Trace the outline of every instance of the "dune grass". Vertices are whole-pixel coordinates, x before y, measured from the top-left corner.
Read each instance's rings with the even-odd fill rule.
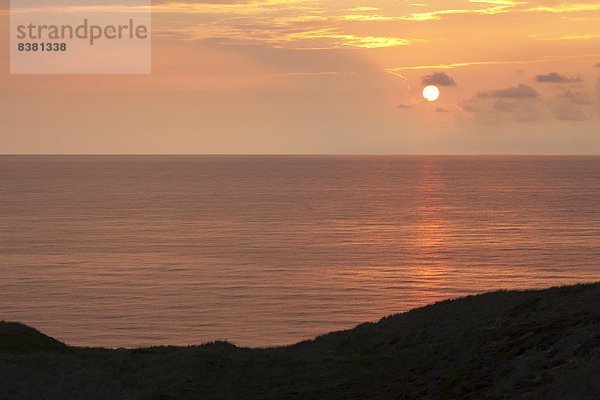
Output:
[[[336,332],[290,346],[265,349],[239,348],[229,343],[219,342],[189,347],[159,347],[139,349],[112,349],[70,347],[21,324],[0,322],[0,399],[354,399],[600,399],[600,283],[530,291],[500,291],[442,302],[385,318],[376,323],[362,324],[351,330]]]

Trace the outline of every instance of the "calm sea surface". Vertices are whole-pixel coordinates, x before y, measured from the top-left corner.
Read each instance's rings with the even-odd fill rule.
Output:
[[[600,280],[600,157],[342,157],[264,156],[23,157],[1,156],[0,161],[0,319],[21,321],[70,344],[118,347],[165,344],[194,344],[222,338],[240,345],[259,346],[290,343],[444,299],[499,288],[531,288]]]

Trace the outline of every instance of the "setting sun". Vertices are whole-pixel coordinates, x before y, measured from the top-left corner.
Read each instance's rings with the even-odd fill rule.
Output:
[[[430,102],[436,101],[439,97],[440,96],[440,92],[439,88],[433,85],[429,85],[424,88],[422,93],[424,98]]]

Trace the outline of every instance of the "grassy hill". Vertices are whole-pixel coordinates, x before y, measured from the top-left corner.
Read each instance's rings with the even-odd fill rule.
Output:
[[[117,350],[69,347],[33,329],[17,323],[0,322],[0,399],[13,399],[287,399],[600,399],[600,283],[522,292],[501,291],[447,301],[385,318],[376,323],[362,324],[351,330],[332,333],[291,346],[266,349],[238,348],[228,343],[220,342],[190,347],[164,347]]]

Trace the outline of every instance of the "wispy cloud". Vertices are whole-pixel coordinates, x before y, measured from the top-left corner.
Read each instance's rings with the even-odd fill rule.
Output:
[[[600,10],[600,4],[595,2],[593,3],[568,3],[549,5],[539,5],[526,8],[524,11],[531,12],[557,13],[573,13],[589,11],[596,11]]]
[[[386,72],[395,75],[402,76],[402,71],[427,70],[434,70],[438,69],[447,70],[458,68],[462,68],[474,66],[486,66],[509,65],[523,65],[541,63],[546,63],[574,59],[595,58],[600,56],[600,54],[582,54],[580,55],[558,56],[548,56],[538,59],[519,60],[475,61],[456,62],[445,64],[419,65],[409,65],[386,69]]]
[[[549,4],[543,0],[528,1],[508,0],[453,0],[450,7],[446,2],[409,3],[373,1],[350,7],[343,1],[293,0],[259,0],[241,1],[237,0],[201,1],[180,1],[156,1],[152,7],[158,22],[175,19],[179,21],[178,29],[184,28],[181,24],[189,23],[188,31],[196,30],[197,34],[187,38],[202,39],[213,37],[226,37],[230,40],[252,41],[279,47],[314,49],[363,48],[367,49],[403,46],[433,41],[431,37],[417,37],[402,34],[404,24],[438,21],[455,16],[489,16],[511,13],[534,13],[573,14],[578,12],[600,10],[600,4],[583,0],[576,4],[558,3]],[[562,35],[559,40],[591,40],[599,33],[591,32],[582,34]],[[383,29],[377,24],[389,24]],[[540,40],[543,36],[530,38]]]
[[[566,41],[587,40],[591,40],[600,39],[600,34],[590,34],[582,33],[580,34],[569,34],[558,36],[546,36],[533,34],[528,37],[535,40],[552,41]]]

